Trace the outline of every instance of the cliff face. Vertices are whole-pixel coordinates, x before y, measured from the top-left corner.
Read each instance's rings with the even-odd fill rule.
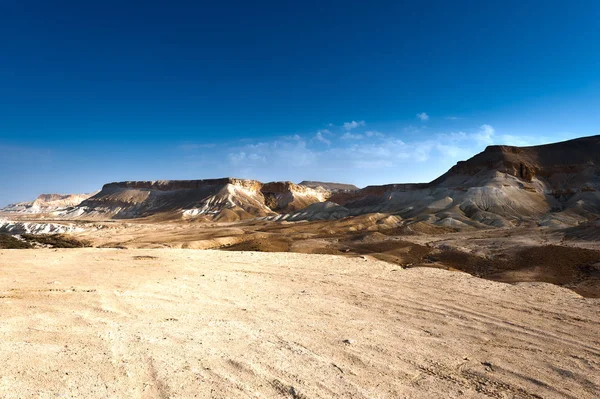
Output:
[[[263,184],[255,180],[230,178],[220,178],[218,179],[188,180],[168,180],[146,181],[130,181],[109,183],[103,186],[103,190],[122,189],[131,189],[168,191],[197,189],[201,189],[210,186],[223,186],[229,184],[253,191],[259,191]]]
[[[279,213],[286,213],[295,211],[306,207],[316,202],[322,202],[327,200],[332,193],[322,188],[312,188],[302,185],[296,184],[289,182],[275,182],[267,183],[262,186],[261,191],[265,199],[265,204],[271,209]]]
[[[570,183],[555,177],[566,175],[572,175],[571,183],[576,186],[588,179],[590,172],[597,171],[600,166],[600,136],[591,136],[563,142],[531,147],[497,146],[489,146],[485,150],[466,161],[459,162],[445,174],[429,184],[436,185],[442,184],[450,178],[457,175],[474,176],[482,172],[491,170],[510,175],[526,181],[531,181],[535,178],[545,179],[552,186],[558,189],[565,188],[564,185]]]

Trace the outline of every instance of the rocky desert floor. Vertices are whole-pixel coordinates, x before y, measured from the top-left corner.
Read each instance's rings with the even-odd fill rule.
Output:
[[[600,391],[600,299],[585,298],[570,290],[546,283],[507,284],[477,278],[465,273],[422,267],[405,269],[365,254],[351,257],[309,254],[240,252],[182,249],[86,249],[0,250],[0,397],[8,398],[368,398],[597,398]]]

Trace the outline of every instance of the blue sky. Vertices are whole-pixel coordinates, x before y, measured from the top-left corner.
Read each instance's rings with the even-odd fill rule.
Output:
[[[0,205],[32,198],[43,192],[88,192],[100,188],[103,183],[122,180],[186,179],[231,176],[264,180],[328,180],[364,185],[432,180],[453,165],[492,144],[531,145],[600,133],[600,1],[413,1],[284,1],[260,2],[106,1],[101,2],[8,0],[1,5],[0,58]]]

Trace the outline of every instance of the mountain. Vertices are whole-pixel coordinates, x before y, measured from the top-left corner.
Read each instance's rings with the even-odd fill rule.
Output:
[[[344,207],[353,215],[376,212],[394,213],[406,218],[415,218],[437,224],[459,227],[507,226],[529,222],[557,227],[573,225],[597,216],[600,212],[600,136],[593,136],[557,143],[531,147],[491,146],[468,160],[459,162],[446,173],[430,183],[416,184],[396,184],[380,186],[369,186],[354,192],[334,193],[328,200]]]
[[[289,182],[280,182],[262,183],[258,181],[230,178],[217,179],[172,181],[132,181],[106,184],[100,192],[84,201],[77,207],[63,214],[64,216],[79,217],[104,218],[109,217],[118,218],[157,217],[169,219],[180,218],[222,221],[233,221],[295,211],[316,202],[325,201],[330,195],[329,191],[318,188],[314,189]]]
[[[567,228],[593,220],[600,215],[600,135],[533,147],[491,146],[468,160],[459,162],[443,175],[429,183],[390,184],[359,189],[353,185],[315,181],[262,183],[258,181],[231,178],[176,181],[131,181],[106,184],[101,191],[92,196],[73,196],[45,195],[30,203],[15,204],[7,209],[17,212],[49,212],[67,218],[130,218],[151,217],[155,219],[179,219],[228,222],[257,218],[292,221],[313,220],[332,220],[372,213],[392,214],[404,219],[405,223],[422,222],[455,228],[505,227],[519,225],[538,225],[559,228]]]
[[[83,201],[95,194],[91,194],[42,194],[32,201],[13,204],[11,204],[0,210],[1,212],[20,213],[28,213],[32,214],[43,213],[48,213],[62,210],[79,205]]]

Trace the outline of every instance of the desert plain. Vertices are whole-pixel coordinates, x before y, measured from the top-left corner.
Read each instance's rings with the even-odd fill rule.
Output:
[[[600,387],[600,135],[535,147],[491,146],[431,182],[360,187],[319,181],[270,182],[233,178],[194,180],[113,182],[89,194],[44,194],[32,201],[12,204],[0,210],[0,398],[507,398],[599,398]]]
[[[583,297],[570,290],[546,283],[505,284],[477,278],[465,273],[423,267],[406,269],[368,256],[347,256],[178,249],[82,249],[0,250],[0,396],[4,398],[195,398],[434,398],[595,398],[600,388],[600,300]]]

